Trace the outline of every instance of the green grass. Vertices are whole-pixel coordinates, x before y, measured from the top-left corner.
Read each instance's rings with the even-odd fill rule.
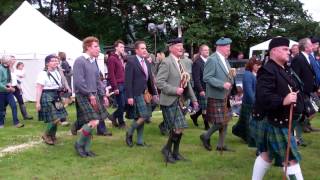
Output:
[[[246,180],[251,178],[252,168],[255,158],[255,149],[249,148],[238,138],[231,134],[231,127],[236,122],[236,118],[230,123],[226,142],[228,146],[236,150],[235,154],[226,152],[222,154],[215,151],[208,152],[200,145],[199,135],[203,132],[202,127],[198,128],[194,127],[190,119],[188,118],[189,127],[184,133],[181,146],[181,151],[183,155],[193,161],[189,162],[179,162],[174,165],[170,164],[166,167],[161,154],[160,150],[167,139],[165,136],[161,136],[157,127],[162,118],[161,112],[154,112],[152,123],[145,126],[145,141],[152,146],[148,148],[141,148],[137,147],[129,148],[125,145],[125,131],[114,128],[110,128],[113,134],[113,137],[100,137],[94,136],[92,150],[99,155],[94,158],[81,158],[77,156],[73,148],[73,144],[77,137],[69,135],[69,127],[59,127],[58,132],[58,144],[54,146],[49,146],[42,143],[24,151],[12,154],[8,154],[0,159],[0,179],[189,179]],[[22,122],[26,125],[24,128],[18,129],[12,126],[11,115],[11,111],[7,107],[7,120],[5,124],[5,128],[0,129],[0,149],[13,145],[29,142],[33,140],[40,140],[40,136],[43,132],[45,124],[36,120]],[[301,163],[304,178],[313,180],[320,179],[317,171],[320,167],[320,158],[318,154],[320,147],[319,133],[303,134],[310,146],[300,149],[303,159]],[[280,168],[273,167],[266,174],[265,179],[282,179],[282,172]],[[75,106],[68,107],[70,121],[75,121]],[[34,104],[28,103],[28,110],[36,118]],[[320,127],[319,116],[313,120],[312,124],[317,127]],[[211,141],[213,146],[216,144],[218,134],[214,134]],[[203,125],[200,119],[200,125]]]

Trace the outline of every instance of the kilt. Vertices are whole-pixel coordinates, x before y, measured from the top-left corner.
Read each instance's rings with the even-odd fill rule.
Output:
[[[216,124],[220,123],[224,125],[228,124],[232,117],[232,113],[231,108],[227,107],[226,113],[224,109],[225,107],[225,101],[224,99],[220,99],[208,98],[207,101],[206,117],[208,118],[208,122]]]
[[[282,128],[276,127],[272,125],[269,123],[267,123],[266,131],[267,131],[267,139],[266,145],[267,143],[268,154],[270,159],[275,159],[275,165],[278,166],[282,166],[282,162],[285,162],[286,153],[286,149],[288,140],[288,128]],[[299,151],[298,153],[298,148],[293,133],[291,135],[291,144],[290,148],[289,161],[292,160],[299,162],[301,161],[301,157]]]
[[[76,94],[76,105],[77,119],[81,125],[85,124],[92,120],[104,120],[107,118],[108,114],[104,106],[103,105],[103,99],[102,99],[97,95],[95,95],[97,101],[98,111],[98,112],[95,111],[91,105],[88,96],[85,96],[80,94]]]
[[[41,108],[38,114],[39,121],[43,121],[46,123],[59,119],[68,117],[67,116],[67,113],[65,109],[65,108],[60,109],[56,109],[53,103],[54,101],[54,97],[58,96],[57,91],[52,90],[49,91],[43,90],[40,101]]]
[[[182,112],[180,106],[178,105],[178,101],[175,101],[172,105],[168,106],[164,106],[162,105],[160,106],[161,108],[164,121],[164,123],[166,130],[177,129],[183,129],[188,127],[185,117]]]
[[[267,139],[267,131],[268,123],[266,119],[267,118],[265,118],[261,120],[257,120],[253,116],[249,122],[250,137],[255,141],[255,144],[259,152],[265,152],[267,151],[267,147],[266,143]]]
[[[142,118],[146,119],[145,120],[151,117],[152,115],[152,108],[151,103],[146,103],[144,99],[143,95],[138,95],[140,96],[136,96],[132,99],[134,99],[134,104],[135,105],[131,106],[127,104],[125,110],[126,108],[126,118],[131,119],[136,119],[136,120],[141,117]]]
[[[246,141],[248,140],[247,138],[249,135],[249,123],[251,116],[253,106],[250,104],[243,104],[241,105],[240,116],[238,121],[232,128],[232,133],[242,138]]]
[[[204,96],[200,96],[198,93],[197,96],[198,101],[199,105],[199,108],[202,110],[206,110],[207,108],[207,98]]]

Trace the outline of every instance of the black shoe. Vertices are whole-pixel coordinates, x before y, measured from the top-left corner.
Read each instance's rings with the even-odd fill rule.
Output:
[[[162,148],[161,153],[163,154],[165,161],[165,162],[170,163],[175,163],[176,160],[172,157],[172,152],[171,154],[170,150],[167,149],[166,146]]]
[[[126,144],[130,147],[133,147],[132,134],[130,137],[127,131],[126,135],[126,139],[124,140],[126,140]]]
[[[212,147],[210,143],[210,139],[206,139],[204,135],[205,134],[201,134],[200,136],[200,140],[201,140],[204,147],[206,149],[209,151],[213,150],[212,149]]]
[[[119,125],[116,120],[117,119],[112,116],[114,115],[111,115],[107,118],[111,120],[113,126],[115,127],[119,127]]]
[[[32,120],[33,118],[34,117],[27,115],[29,116],[24,117],[24,120]]]
[[[97,156],[94,152],[90,151],[86,152],[86,153],[88,157],[93,157]]]
[[[183,161],[191,161],[189,160],[184,157],[179,153],[177,154],[172,154],[172,156],[176,161],[180,161],[178,160]]]
[[[225,146],[224,147],[220,148],[222,147],[216,147],[217,152],[218,151],[222,151],[235,152],[235,150],[230,149]]]
[[[193,123],[197,128],[199,125],[197,121],[197,114],[193,114],[195,115],[190,115],[191,120],[192,118]]]
[[[166,135],[166,131],[167,132],[165,128],[164,127],[163,123],[161,123],[158,125],[161,135]]]
[[[151,145],[144,143],[140,144],[142,143],[137,143],[136,145],[140,147],[151,147]]]
[[[97,136],[112,136],[112,133],[110,132],[106,132],[102,133],[97,133]]]
[[[85,151],[83,146],[80,145],[76,142],[74,146],[74,147],[76,151],[80,157],[87,157],[88,155]]]

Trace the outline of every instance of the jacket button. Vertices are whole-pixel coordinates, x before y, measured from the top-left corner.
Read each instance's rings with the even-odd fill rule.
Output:
[[[280,125],[281,124],[284,122],[280,121]]]

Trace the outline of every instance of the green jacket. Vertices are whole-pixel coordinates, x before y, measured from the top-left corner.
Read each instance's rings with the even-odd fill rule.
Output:
[[[224,66],[222,61],[217,53],[212,53],[214,54],[210,55],[206,63],[205,63],[203,75],[203,79],[206,84],[206,96],[211,98],[218,99],[224,99],[228,91],[225,90],[223,86],[225,82],[233,82],[233,79],[230,80],[228,77],[228,73]],[[226,62],[228,69],[230,69],[230,65],[228,61],[226,61]]]
[[[1,64],[0,65],[0,92],[7,92],[6,90],[6,86],[8,83],[8,69],[6,68]]]
[[[175,100],[177,100],[179,96],[175,93],[180,84],[180,78],[181,80],[180,73],[179,68],[178,68],[174,58],[170,56],[166,57],[161,63],[159,67],[159,70],[156,77],[156,83],[157,87],[161,90],[160,99],[160,105],[169,106],[173,104]],[[197,100],[195,96],[192,88],[190,83],[190,81],[185,89],[186,92],[184,93],[187,97],[191,98],[192,102]],[[182,66],[184,66],[183,62],[182,64],[181,62]],[[184,69],[186,69],[185,66]]]

